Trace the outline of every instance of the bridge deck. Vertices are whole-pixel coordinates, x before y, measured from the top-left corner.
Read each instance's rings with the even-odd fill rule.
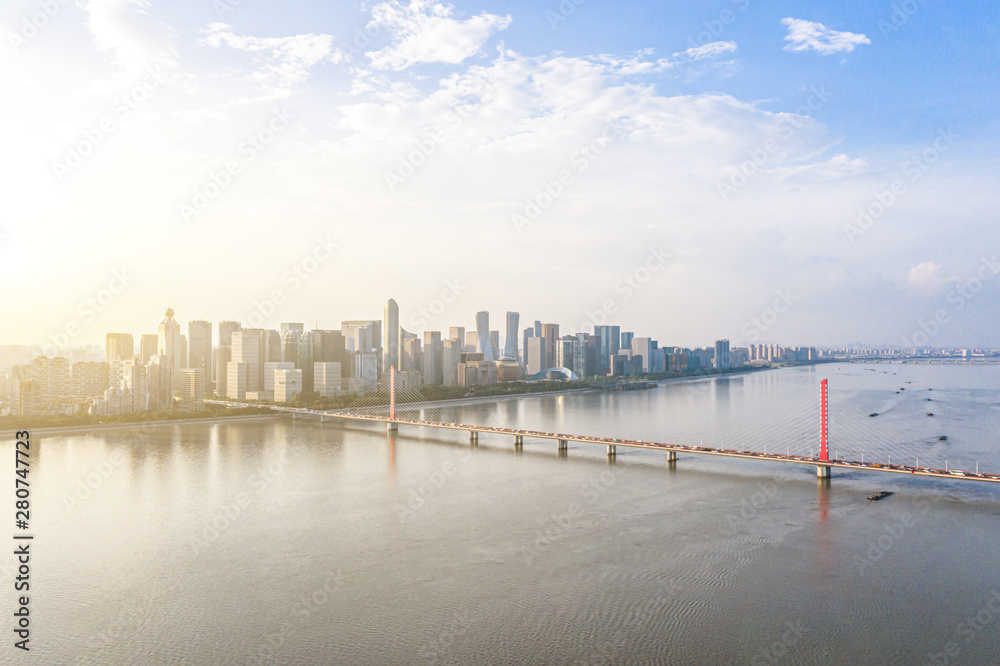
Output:
[[[335,411],[331,412],[267,405],[272,410],[298,414],[363,421],[405,424],[425,427],[547,439],[655,450],[669,451],[816,466],[894,473],[953,480],[976,481],[1000,483],[1000,474],[895,465],[882,463],[851,461],[841,459],[824,461],[816,457],[787,455],[721,448],[717,448],[572,434],[556,433],[465,424],[430,421],[363,414],[353,414]],[[205,401],[209,403],[240,407],[261,406],[247,403],[234,403],[222,401]]]

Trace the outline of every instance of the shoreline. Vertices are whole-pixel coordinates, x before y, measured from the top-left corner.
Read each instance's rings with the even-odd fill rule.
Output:
[[[280,418],[280,413],[255,415],[251,414],[228,416],[216,416],[200,418],[170,419],[99,424],[90,424],[34,428],[30,427],[26,429],[33,435],[60,434],[78,431],[110,430],[119,429],[141,428],[149,426],[178,425],[187,425],[208,423],[231,422],[246,420],[263,420]]]

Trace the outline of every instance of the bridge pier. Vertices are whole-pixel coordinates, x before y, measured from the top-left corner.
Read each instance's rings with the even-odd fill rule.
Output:
[[[607,455],[612,458],[616,456],[616,446],[614,445],[608,445],[607,448]]]
[[[567,451],[568,449],[568,441],[564,439],[558,439],[558,450],[561,451]]]
[[[394,422],[387,422],[387,432],[391,432],[398,431],[398,423]]]
[[[515,435],[515,451],[523,451],[523,435]]]
[[[668,451],[668,462],[673,463],[677,462],[677,452],[675,451]]]
[[[817,466],[817,477],[821,479],[827,479],[831,478],[831,467],[823,465],[821,466]]]
[[[478,431],[472,430],[470,430],[470,444],[475,445],[479,444],[478,443]]]

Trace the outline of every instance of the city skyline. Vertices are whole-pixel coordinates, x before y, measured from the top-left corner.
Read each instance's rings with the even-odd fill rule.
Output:
[[[138,330],[168,302],[183,303],[194,320],[263,318],[261,324],[377,315],[371,306],[390,294],[401,303],[400,325],[408,330],[434,330],[441,317],[469,324],[478,310],[539,312],[578,330],[594,314],[689,345],[721,335],[834,346],[857,340],[897,345],[930,327],[937,346],[1000,346],[992,315],[1000,305],[995,234],[998,79],[988,69],[996,54],[996,18],[981,8],[920,5],[911,13],[886,7],[814,2],[783,6],[636,3],[629,12],[601,4],[379,2],[361,7],[292,2],[277,21],[243,3],[163,5],[120,2],[56,3],[49,17],[33,2],[9,2],[0,12],[0,83],[11,98],[33,101],[4,107],[4,178],[11,188],[0,227],[0,265],[11,310],[22,315],[0,322],[0,342],[37,345],[74,329],[78,341],[99,343],[103,331]],[[764,314],[784,309],[770,324]]]

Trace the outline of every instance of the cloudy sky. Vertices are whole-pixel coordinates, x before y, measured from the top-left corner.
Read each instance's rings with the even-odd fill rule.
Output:
[[[343,319],[380,318],[386,298],[396,298],[404,327],[417,332],[473,324],[475,311],[489,309],[499,329],[505,309],[578,331],[606,320],[671,345],[702,346],[716,339],[826,345],[850,343],[1000,346],[1000,244],[998,15],[991,3],[834,2],[526,2],[340,2],[253,0],[9,0],[0,9],[1,168],[0,263],[3,291],[0,343],[101,343],[107,331],[154,332],[168,302],[180,321],[238,319],[276,328],[282,320],[336,328]]]

